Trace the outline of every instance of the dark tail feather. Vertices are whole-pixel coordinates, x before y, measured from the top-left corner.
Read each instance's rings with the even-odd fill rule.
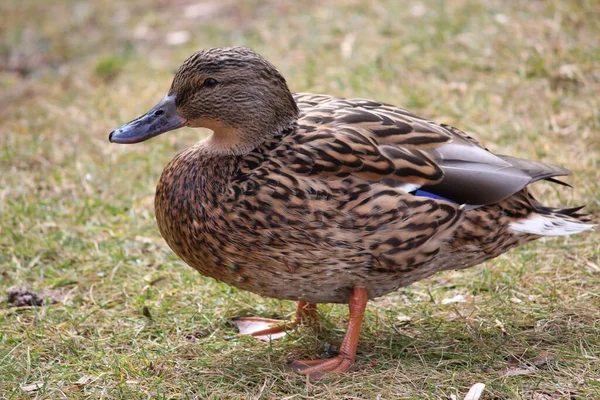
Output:
[[[581,206],[566,208],[557,208],[545,206],[540,203],[526,188],[525,191],[531,205],[536,213],[543,215],[559,215],[576,219],[577,220],[582,223],[593,223],[591,215],[584,213],[579,213],[585,206]]]
[[[573,186],[567,183],[557,179],[553,178],[546,178],[544,179],[550,182],[558,184],[566,187],[573,188]]]
[[[576,215],[578,214],[575,214],[586,206],[579,206],[577,207],[560,209],[556,209],[555,212],[571,216]]]

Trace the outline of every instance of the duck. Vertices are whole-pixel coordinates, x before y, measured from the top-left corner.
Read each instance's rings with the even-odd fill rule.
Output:
[[[255,317],[237,319],[241,333],[270,339],[301,323],[315,320],[318,303],[348,304],[349,312],[348,326],[337,356],[327,359],[290,361],[289,367],[314,379],[349,371],[355,360],[366,302],[442,271],[463,269],[480,264],[539,237],[575,234],[594,228],[589,216],[580,212],[583,207],[559,208],[544,206],[529,192],[529,185],[541,180],[568,185],[556,178],[570,174],[567,169],[541,162],[492,153],[469,135],[449,125],[438,124],[402,108],[374,100],[307,93],[292,93],[278,68],[247,47],[202,49],[188,58],[177,71],[167,95],[147,113],[109,133],[110,143],[134,144],[182,127],[207,128],[213,133],[177,154],[165,167],[155,191],[155,215],[160,233],[173,252],[200,274],[262,296],[299,302],[294,319],[288,322]]]

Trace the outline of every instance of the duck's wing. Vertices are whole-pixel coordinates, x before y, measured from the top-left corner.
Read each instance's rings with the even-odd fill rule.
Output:
[[[318,174],[341,178],[351,175],[372,181],[394,180],[397,185],[408,184],[418,186],[435,184],[442,180],[443,174],[440,164],[424,150],[431,150],[451,141],[452,134],[440,126],[418,117],[404,110],[373,101],[360,99],[342,99],[321,95],[306,95],[297,96],[297,102],[301,113],[298,122],[298,134],[292,138],[296,141],[297,157],[290,167],[299,173]]]
[[[540,162],[527,160],[509,156],[493,154],[463,132],[453,127],[444,125],[443,127],[452,133],[452,141],[428,152],[441,166],[444,172],[444,178],[439,182],[425,189],[431,192],[452,199],[460,204],[483,205],[496,203],[518,192],[528,185],[538,180],[545,179],[558,183],[565,184],[552,177],[568,175],[569,171],[564,168]]]
[[[420,189],[451,200],[457,203],[477,206],[496,203],[519,191],[534,181],[569,174],[566,169],[542,163],[493,154],[483,147],[475,140],[459,130],[449,126],[436,124],[397,107],[365,99],[342,99],[324,95],[296,94],[295,97],[301,112],[297,133],[290,138],[295,144],[292,160],[288,166],[297,173],[326,175],[329,179],[342,178],[350,175],[370,181],[384,182],[409,192]]]

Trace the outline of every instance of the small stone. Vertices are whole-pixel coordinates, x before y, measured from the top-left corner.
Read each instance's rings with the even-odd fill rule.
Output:
[[[186,339],[191,340],[195,340],[203,338],[209,336],[209,332],[205,330],[199,330],[194,332],[186,334],[185,337]]]

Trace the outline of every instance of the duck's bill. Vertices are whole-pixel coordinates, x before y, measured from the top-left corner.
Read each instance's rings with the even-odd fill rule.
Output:
[[[175,100],[175,96],[171,95],[164,98],[146,114],[112,131],[109,135],[109,141],[115,143],[129,144],[141,142],[171,130],[179,128],[187,124],[187,120],[179,116],[176,110]]]

